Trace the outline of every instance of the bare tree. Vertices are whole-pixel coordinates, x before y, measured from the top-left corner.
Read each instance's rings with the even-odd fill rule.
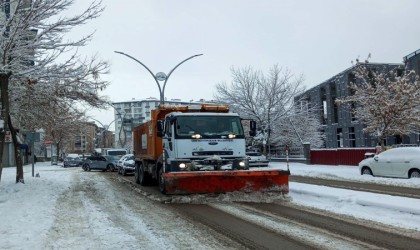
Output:
[[[223,82],[216,85],[217,91],[216,99],[222,102],[229,104],[235,112],[237,112],[243,116],[256,120],[262,135],[260,142],[263,146],[263,153],[266,154],[266,145],[270,145],[271,134],[273,129],[277,129],[273,124],[286,117],[287,117],[293,106],[293,98],[297,95],[301,94],[304,90],[303,83],[303,76],[296,76],[287,69],[274,65],[266,75],[249,67],[240,69],[231,68],[233,81],[229,84]]]
[[[56,155],[59,156],[61,146],[68,144],[69,142],[73,142],[75,137],[81,134],[86,124],[83,121],[84,114],[64,108],[60,108],[58,109],[52,109],[55,111],[52,116],[43,123],[43,127],[46,128],[45,133],[45,139],[53,142],[56,148]]]
[[[321,124],[319,118],[315,109],[309,107],[304,109],[297,108],[286,118],[281,120],[275,124],[276,128],[273,132],[273,139],[272,141],[275,146],[284,146],[301,147],[303,143],[310,143],[311,147],[320,148],[324,146],[325,142],[325,134],[320,130]]]
[[[419,76],[413,71],[407,71],[398,73],[396,69],[392,70],[373,68],[373,66],[365,63],[357,63],[354,70],[357,81],[350,83],[350,89],[351,95],[335,100],[338,104],[347,106],[358,120],[365,125],[364,132],[376,137],[383,150],[385,146],[384,142],[387,136],[396,135],[406,135],[417,131],[420,127],[420,85]]]
[[[58,106],[71,106],[79,102],[95,107],[103,108],[107,100],[99,96],[98,91],[103,89],[109,84],[100,79],[100,75],[107,73],[108,65],[95,57],[89,58],[82,58],[78,53],[77,48],[85,46],[92,36],[92,33],[77,40],[64,40],[65,34],[75,27],[82,25],[99,16],[102,12],[101,1],[93,2],[83,13],[73,16],[67,17],[62,14],[73,4],[74,0],[16,0],[8,2],[2,2],[11,10],[4,18],[4,25],[0,27],[0,80],[1,102],[1,118],[6,122],[5,130],[10,130],[15,148],[15,155],[17,168],[16,181],[24,183],[23,171],[18,141],[16,135],[15,122],[19,126],[24,125],[31,129],[35,128],[40,114],[54,108],[53,104],[62,103]],[[2,148],[4,141],[4,130],[0,137]],[[1,177],[2,161],[0,161],[0,175]],[[0,157],[2,160],[2,151],[0,147]],[[32,124],[25,121],[31,120]]]

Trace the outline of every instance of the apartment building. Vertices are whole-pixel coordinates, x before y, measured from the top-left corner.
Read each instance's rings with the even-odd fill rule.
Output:
[[[308,90],[301,95],[295,97],[295,101],[301,106],[307,105],[318,110],[321,127],[321,131],[325,133],[326,137],[324,145],[327,148],[334,148],[347,147],[351,148],[360,147],[373,147],[377,145],[377,138],[371,136],[363,132],[364,125],[357,120],[347,108],[339,106],[335,103],[335,99],[350,95],[349,82],[355,82],[356,78],[353,73],[355,65],[334,76],[320,84]],[[404,64],[380,63],[366,63],[365,65],[370,68],[390,71],[398,68],[401,74],[404,68],[415,70],[418,74],[420,71],[420,49],[403,58]],[[391,136],[386,139],[386,145],[403,144],[419,144],[419,134],[413,134],[408,136]]]
[[[115,147],[128,148],[126,149],[132,150],[133,145],[132,140],[132,128],[151,119],[151,110],[155,109],[160,104],[160,100],[153,97],[142,99],[133,99],[129,101],[120,102],[116,102],[112,103],[114,108],[115,128],[115,139],[114,143]],[[189,101],[182,101],[179,99],[173,99],[169,100],[165,100],[165,104],[178,105],[209,103],[214,101],[207,101],[207,102],[203,99],[196,101],[191,100]]]
[[[70,141],[69,142],[63,149],[63,152],[68,153],[87,154],[91,154],[97,146],[96,147],[97,140],[101,140],[101,138],[98,134],[98,126],[93,122],[88,122],[84,124],[84,125],[81,129],[79,134],[74,136],[74,139]]]

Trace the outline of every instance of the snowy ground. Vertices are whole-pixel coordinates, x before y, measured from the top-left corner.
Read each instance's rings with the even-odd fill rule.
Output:
[[[323,209],[336,213],[348,215],[364,219],[371,220],[399,227],[420,231],[420,200],[416,199],[380,194],[356,191],[306,184],[290,182],[289,185],[290,192],[289,194],[292,198],[292,202],[301,205]],[[360,182],[375,183],[386,185],[408,187],[420,189],[420,178],[406,179],[374,177],[367,175],[360,175],[358,166],[340,166],[318,165],[309,165],[297,163],[289,163],[289,167],[292,175],[307,176],[318,178],[340,180],[347,180]],[[287,168],[286,163],[270,163],[270,168]]]
[[[4,168],[0,186],[0,249],[41,249],[45,247],[45,238],[51,236],[51,232],[55,222],[57,209],[55,206],[58,199],[63,199],[63,195],[69,192],[74,184],[72,174],[80,170],[73,168],[65,169],[60,166],[52,166],[48,163],[37,163],[35,167],[35,173],[39,173],[40,177],[32,177],[32,170],[30,165],[24,167],[26,185],[14,183],[15,168]],[[289,195],[293,203],[327,210],[360,218],[366,219],[404,228],[420,231],[420,200],[416,199],[354,191],[291,182]],[[292,175],[297,175],[324,178],[350,180],[364,182],[372,182],[390,185],[420,188],[420,179],[397,179],[362,176],[358,173],[358,167],[352,166],[333,166],[309,165],[294,163],[290,163],[290,168]],[[91,225],[100,227],[103,234],[111,234],[113,241],[117,247],[120,240],[128,235],[116,233],[115,228],[107,228],[109,224],[103,222],[102,208],[94,206],[90,211],[98,220]],[[135,227],[141,227],[145,234],[153,234],[150,225],[137,223]],[[270,163],[269,168],[286,168],[285,163]],[[58,249],[57,245],[50,243],[47,248]],[[81,195],[80,203],[86,203]],[[160,247],[151,243],[148,247]],[[87,242],[86,249],[91,248]],[[82,241],[83,236],[78,235]],[[70,234],[72,229],[68,228]],[[217,248],[217,244],[212,246]]]

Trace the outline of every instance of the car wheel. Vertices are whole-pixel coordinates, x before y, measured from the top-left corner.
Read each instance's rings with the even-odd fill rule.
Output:
[[[420,178],[420,171],[418,170],[412,170],[411,172],[410,170],[409,178]]]
[[[162,166],[159,170],[158,179],[159,185],[159,189],[162,194],[166,194],[166,188],[165,181],[163,177],[163,168]]]
[[[91,171],[91,169],[89,165],[87,165],[86,168],[87,170],[85,171]]]
[[[122,175],[125,176],[126,174],[126,172],[124,168],[122,170]]]
[[[106,171],[112,172],[113,170],[113,165],[112,164],[108,164],[106,168]]]
[[[372,175],[372,171],[367,167],[363,167],[365,168],[362,168],[362,170],[361,174],[364,175]]]

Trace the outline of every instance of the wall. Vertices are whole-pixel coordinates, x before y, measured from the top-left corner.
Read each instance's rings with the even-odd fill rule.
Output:
[[[311,149],[311,164],[339,165],[352,165],[357,166],[359,162],[365,158],[364,154],[368,152],[374,153],[376,149],[374,148],[340,148],[336,149]]]

